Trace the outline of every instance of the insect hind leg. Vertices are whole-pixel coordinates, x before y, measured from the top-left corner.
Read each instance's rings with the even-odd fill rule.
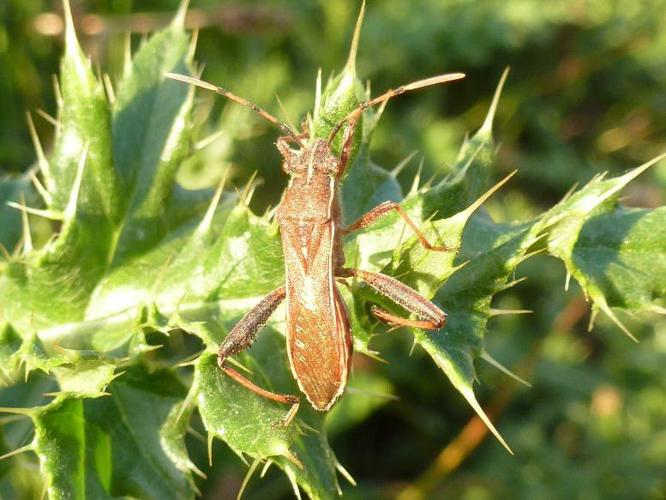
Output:
[[[373,315],[383,322],[396,326],[406,326],[429,330],[436,330],[442,328],[446,321],[447,315],[436,305],[405,284],[391,277],[378,273],[349,268],[345,268],[342,274],[360,279],[377,292],[416,316],[418,320],[413,320],[397,316],[376,306],[372,308]]]
[[[291,408],[284,418],[277,423],[283,425],[288,425],[294,417],[299,408],[299,397],[292,395],[275,393],[260,387],[231,367],[227,366],[227,359],[231,356],[237,354],[250,347],[256,337],[258,330],[263,326],[286,296],[285,287],[280,287],[265,297],[239,321],[227,336],[221,345],[218,352],[218,365],[225,374],[249,390],[266,399],[286,404],[292,404]]]

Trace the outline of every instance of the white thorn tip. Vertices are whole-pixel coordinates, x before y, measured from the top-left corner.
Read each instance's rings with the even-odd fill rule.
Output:
[[[356,486],[358,486],[356,482],[349,472],[336,460],[335,465],[336,469],[351,485]]]
[[[416,194],[418,191],[419,187],[421,183],[421,177],[424,165],[424,161],[423,157],[422,157],[419,163],[419,164],[416,175],[415,175],[413,180],[412,185],[409,191],[409,194]]]
[[[46,121],[51,124],[54,128],[59,129],[60,125],[59,121],[55,118],[42,109],[41,108],[36,110],[36,113]]]
[[[260,478],[264,478],[265,474],[266,474],[270,467],[273,463],[273,461],[269,459],[267,459],[262,470],[260,474]]]
[[[32,451],[34,448],[32,444],[29,444],[22,447],[16,449],[12,451],[0,456],[0,461],[11,457],[27,451]]]
[[[302,462],[290,451],[285,449],[282,453],[282,454],[287,460],[299,468],[299,469],[304,470],[304,466]]]
[[[316,83],[316,89],[314,107],[314,121],[318,118],[321,105],[322,89],[322,71],[320,67],[317,72]]]
[[[258,174],[258,172],[254,171],[240,194],[240,202],[246,206],[250,206],[249,205],[254,194],[256,188],[259,182],[255,182]]]
[[[237,500],[240,500],[250,480],[256,469],[261,461],[258,457],[252,463],[248,471],[245,476],[237,495]]]
[[[363,0],[356,22],[355,26],[349,54],[348,59],[346,65],[346,69],[355,75],[356,73],[356,60],[360,38],[360,34],[364,18],[365,12],[365,0]]]
[[[533,314],[534,310],[522,309],[501,309],[489,308],[489,315],[495,317],[493,316],[512,315],[516,315]]]
[[[52,80],[54,95],[56,100],[57,106],[59,110],[62,108],[63,104],[63,98],[61,89],[57,74],[56,76],[54,73],[52,76]]]
[[[213,433],[209,431],[207,437],[207,447],[208,457],[209,467],[212,467],[213,463],[213,442],[215,437]]]
[[[410,153],[402,160],[395,166],[391,172],[391,174],[394,178],[398,176],[400,173],[409,163],[414,157],[417,153],[417,150],[415,150]]]
[[[26,254],[30,252],[34,249],[29,221],[28,214],[25,210],[21,210],[21,215],[23,235],[23,253]],[[20,196],[21,204],[25,206],[25,195],[22,191]],[[11,202],[6,203],[11,206]]]
[[[78,199],[82,183],[84,169],[89,151],[89,144],[86,144],[80,158],[77,168],[76,176],[68,202],[64,214],[65,220],[71,220],[75,216],[77,207]]]
[[[516,169],[509,174],[493,186],[466,209],[459,214],[466,219],[475,211],[489,198],[505,184],[517,173]]]
[[[22,212],[52,220],[58,221],[63,220],[63,214],[55,211],[32,208],[25,205],[10,201],[5,204]]]
[[[0,244],[0,253],[6,261],[11,261],[12,259],[12,257],[10,253],[5,246],[1,243]]]
[[[302,499],[296,478],[292,470],[288,469],[285,470],[289,481],[292,487],[292,489],[297,500],[301,500]]]
[[[0,407],[0,413],[6,413],[10,414],[23,416],[30,417],[34,412],[32,408],[9,407]]]
[[[172,26],[177,27],[183,29],[185,25],[186,15],[187,15],[187,11],[189,4],[189,0],[182,0],[178,8],[177,12],[172,21]]]
[[[485,119],[484,122],[479,130],[479,132],[490,134],[492,133],[492,127],[501,94],[505,83],[509,73],[510,68],[508,66],[503,72],[495,92]]]
[[[211,144],[219,138],[223,136],[227,132],[224,130],[219,130],[200,140],[195,144],[194,149],[198,151],[206,147]]]
[[[502,287],[500,291],[506,290],[522,282],[527,280],[527,277],[522,277],[508,282]]]
[[[36,155],[37,155],[38,165],[40,169],[45,175],[49,175],[49,164],[47,160],[33,121],[30,113],[26,113],[26,118],[30,135]]]
[[[123,75],[127,76],[130,73],[132,65],[131,37],[131,33],[127,33],[124,39],[123,50]]]
[[[46,189],[37,176],[33,170],[29,170],[29,176],[35,188],[39,193],[42,198],[47,205],[51,205],[52,201],[52,197],[50,193]]]
[[[615,325],[619,328],[632,340],[637,343],[639,343],[639,341],[623,323],[619,319],[611,309],[605,302],[601,303],[595,301],[603,312],[608,316]]]
[[[494,358],[485,350],[481,354],[481,358],[492,366],[496,368],[511,378],[524,385],[530,388],[533,386],[524,379],[519,376],[510,370]]]
[[[190,44],[188,48],[187,59],[188,62],[192,62],[194,58],[195,55],[198,42],[199,35],[199,31],[200,30],[196,29],[192,32],[192,38],[191,36]]]
[[[63,0],[63,10],[65,25],[65,31],[68,36],[74,32],[74,26],[72,13],[70,4],[68,0]]]
[[[207,233],[212,224],[217,207],[221,198],[226,181],[228,177],[229,170],[227,169],[224,174],[220,181],[213,197],[204,217],[201,222],[198,228],[197,233],[202,234]]]
[[[112,105],[115,103],[116,98],[115,93],[111,79],[110,75],[107,73],[103,73],[102,79],[109,103]]]
[[[619,182],[611,189],[607,191],[597,199],[596,203],[593,208],[598,206],[610,197],[622,189],[631,181],[643,173],[649,168],[666,158],[666,153],[661,154],[627,173],[615,179]],[[604,172],[599,179],[600,182],[607,173]],[[592,183],[591,181],[588,185]]]
[[[492,423],[487,415],[476,399],[475,395],[471,389],[463,389],[461,392],[470,405],[474,410],[482,421],[494,436],[511,455],[515,454]]]

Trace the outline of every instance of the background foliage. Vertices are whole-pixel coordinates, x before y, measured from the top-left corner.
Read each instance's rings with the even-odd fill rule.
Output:
[[[601,314],[592,334],[586,333],[590,310],[574,280],[564,293],[565,269],[553,257],[537,256],[518,266],[515,277],[528,276],[528,280],[495,297],[493,309],[534,309],[531,315],[498,315],[490,321],[486,350],[533,384],[531,389],[521,387],[479,361],[477,394],[516,453],[512,458],[493,440],[483,440],[485,431],[460,396],[419,348],[407,359],[412,335],[404,332],[374,338],[372,346],[390,363],[382,364],[357,355],[353,385],[361,393],[396,395],[398,400],[370,396],[345,399],[328,421],[328,433],[338,458],[360,483],[356,488],[343,486],[348,498],[450,496],[468,498],[567,498],[656,498],[665,486],[659,472],[666,462],[664,435],[664,320],[653,314],[622,318],[642,342],[634,345]],[[502,144],[492,168],[495,180],[517,167],[520,172],[486,208],[498,222],[527,221],[559,201],[575,182],[584,185],[603,170],[612,178],[660,153],[664,143],[666,25],[658,13],[666,8],[664,1],[443,2],[423,0],[417,10],[400,1],[370,2],[358,60],[358,74],[371,79],[376,90],[444,71],[460,70],[469,74],[463,84],[402,97],[391,103],[373,135],[372,152],[374,162],[391,168],[416,149],[423,160],[422,179],[451,170],[464,134],[480,127],[504,66],[513,67],[495,118],[495,136]],[[313,108],[314,81],[321,66],[325,78],[345,62],[357,5],[343,1],[227,4],[201,1],[192,6],[206,13],[198,41],[197,60],[207,65],[205,75],[279,114],[274,95],[280,95],[287,116],[296,122]],[[20,174],[36,160],[23,113],[43,109],[54,115],[57,107],[49,76],[58,72],[63,38],[44,34],[59,27],[41,13],[61,11],[58,3],[9,1],[0,5],[1,92],[0,163],[4,173]],[[261,180],[251,201],[255,214],[276,203],[284,183],[273,144],[275,132],[247,112],[198,94],[198,139],[222,129],[223,134],[189,160],[178,176],[185,187],[213,187],[226,169],[232,184],[243,187],[255,170]],[[105,398],[51,405],[38,419],[54,426],[82,415],[94,424],[85,436],[95,443],[96,428],[107,429],[125,403],[136,411],[137,397],[155,409],[145,428],[169,421],[171,407],[186,393],[181,381],[159,371],[146,374],[133,367],[113,384],[120,403],[111,408]],[[89,2],[73,5],[83,48],[116,82],[123,72],[124,31],[142,29],[136,12],[155,13],[165,2]],[[192,461],[209,476],[196,484],[210,498],[236,493],[247,470],[225,444],[215,443],[213,468],[206,468],[206,445],[188,436]],[[26,453],[0,463],[0,496],[32,498],[42,490],[33,456]],[[666,170],[662,161],[623,191],[626,205],[651,208],[665,204]],[[35,406],[55,385],[35,371],[25,384],[0,390],[1,407]],[[248,488],[248,498],[274,498],[281,492],[290,496],[288,481],[273,467],[262,482],[255,479]],[[32,440],[28,421],[5,418],[0,449],[10,451]],[[94,384],[109,375],[99,363],[78,362],[81,371],[60,376],[79,390],[78,376],[88,381],[91,395],[102,389]],[[11,249],[21,235],[18,213],[0,209],[1,242]],[[596,241],[595,228],[619,227],[631,214],[610,212],[585,231],[586,241]],[[35,116],[35,125],[47,151],[61,150],[47,121]],[[19,178],[2,184],[1,199],[17,199],[29,181]],[[40,247],[49,235],[48,223],[32,218],[34,245]],[[193,339],[171,338],[172,361],[181,360]],[[398,178],[407,193],[419,165],[418,159],[407,164]],[[149,204],[96,213],[151,213]],[[643,300],[615,290],[613,305]],[[161,322],[154,311],[144,311],[144,324]],[[163,25],[171,18],[152,14],[146,20]],[[190,214],[172,214],[175,221],[186,223]],[[114,439],[126,439],[123,427],[115,429]],[[129,118],[119,133],[133,134]],[[130,39],[134,50],[141,44],[141,34]],[[135,470],[117,472],[128,482]],[[206,208],[210,196],[191,204]],[[11,330],[2,331],[3,339],[13,339]],[[67,196],[54,206],[65,209]],[[172,492],[189,485],[171,484]],[[149,158],[150,152],[126,156]],[[119,201],[110,195],[106,207]],[[63,306],[75,304],[64,295]]]

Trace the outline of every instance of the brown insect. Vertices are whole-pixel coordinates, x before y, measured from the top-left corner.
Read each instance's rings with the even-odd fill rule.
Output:
[[[396,211],[416,235],[425,248],[438,251],[448,250],[431,244],[399,204],[389,201],[382,203],[347,227],[342,227],[342,211],[339,186],[349,160],[355,128],[364,110],[404,92],[463,78],[461,72],[433,77],[404,85],[362,103],[335,126],[327,139],[308,137],[307,133],[297,134],[289,127],[262,109],[222,88],[188,76],[171,74],[165,76],[217,92],[233,101],[248,107],[281,129],[283,134],[275,143],[283,158],[282,168],[291,178],[275,214],[280,228],[285,265],[286,283],[267,295],[237,323],[219,347],[218,366],[229,376],[253,392],[270,400],[293,405],[283,420],[288,424],[299,409],[299,396],[273,393],[256,385],[227,364],[228,357],[239,353],[251,345],[258,331],[286,298],[287,308],[286,334],[287,350],[291,369],[300,389],[315,410],[328,411],[343,392],[347,382],[352,354],[352,336],[346,307],[336,286],[336,279],[353,278],[361,280],[418,319],[408,319],[397,316],[375,306],[371,310],[378,319],[389,324],[435,330],[445,325],[446,314],[434,304],[403,283],[383,274],[345,267],[342,236],[363,228],[389,212]],[[333,153],[331,145],[337,134],[344,128],[340,157]],[[290,141],[298,146],[297,150],[289,148]]]

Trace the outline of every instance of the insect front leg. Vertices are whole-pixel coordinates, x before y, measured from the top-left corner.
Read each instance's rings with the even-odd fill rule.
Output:
[[[376,306],[372,307],[371,311],[378,319],[389,324],[399,326],[406,326],[430,330],[436,330],[442,328],[445,324],[447,315],[433,303],[422,296],[405,284],[391,277],[378,273],[348,268],[344,268],[344,274],[358,278],[379,293],[419,318],[418,320],[412,320],[392,314]]]
[[[370,225],[380,218],[393,211],[397,212],[400,216],[415,234],[424,248],[435,251],[453,251],[457,249],[444,246],[440,246],[432,245],[407,213],[397,202],[389,201],[385,201],[374,208],[362,216],[352,224],[342,229],[343,234],[350,233],[364,228]]]
[[[269,400],[293,405],[281,423],[288,425],[295,415],[299,406],[299,398],[293,395],[273,393],[258,386],[234,369],[226,364],[227,358],[243,351],[251,346],[255,339],[258,331],[266,322],[284,299],[287,294],[283,285],[265,297],[238,322],[224,340],[221,345],[218,352],[218,365],[224,373],[251,391]]]

